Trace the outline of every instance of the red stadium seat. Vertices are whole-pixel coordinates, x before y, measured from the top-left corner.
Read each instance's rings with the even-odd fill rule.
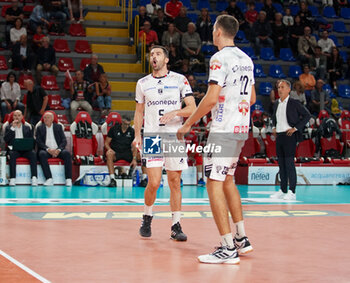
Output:
[[[48,102],[50,109],[55,110],[62,110],[66,109],[61,105],[61,96],[58,94],[54,95],[48,95]]]
[[[30,14],[33,12],[34,6],[30,5],[32,6],[29,5],[25,5],[23,8],[23,13],[25,17],[25,18],[29,18]]]
[[[329,118],[329,114],[326,110],[322,110],[319,112],[318,119],[317,117],[316,122],[317,126],[320,126],[322,123],[323,119],[328,118]]]
[[[56,77],[52,75],[46,75],[48,76],[43,76],[42,79],[41,86],[46,90],[59,90],[59,88],[57,84]]]
[[[18,80],[19,86],[20,84],[21,89],[25,89],[24,82],[25,80],[29,79],[33,81],[33,82],[35,81],[32,75],[30,74],[31,75],[25,74],[21,74]]]
[[[7,70],[8,68],[7,64],[6,59],[4,56],[0,55],[0,70]]]
[[[266,154],[268,158],[272,161],[276,163],[277,162],[276,145],[276,138],[274,135],[270,135],[268,134],[263,140],[265,147]]]
[[[320,164],[324,162],[323,158],[315,158],[316,146],[312,139],[306,139],[308,140],[304,140],[297,145],[296,151],[296,155],[297,162],[302,162],[300,163],[306,162],[309,164]]]
[[[69,48],[67,40],[63,39],[55,39],[53,46],[53,48],[54,48],[56,52],[69,53],[71,52]]]
[[[119,123],[120,124],[122,123],[122,119],[120,114],[117,112],[110,112],[106,119],[106,121],[102,124],[101,129],[102,135],[103,133],[104,138],[107,136],[109,129],[115,125],[115,123]]]
[[[339,154],[342,154],[344,145],[337,137],[336,139],[336,134],[335,132],[331,138],[321,138],[320,143],[321,141],[321,154],[322,156],[326,156],[326,151],[329,150],[333,149],[339,152]]]
[[[92,53],[92,52],[89,42],[85,40],[77,40],[75,44],[75,46],[74,50],[78,53]]]
[[[69,30],[69,34],[72,36],[80,36],[85,37],[86,35],[86,34],[84,30],[82,25],[80,24],[74,24],[74,23],[70,25]]]
[[[253,136],[253,132],[249,132],[249,136],[244,145],[241,151],[241,154],[239,160],[241,164],[263,164],[267,163],[267,159],[265,158],[255,158],[256,154],[260,153],[261,148],[258,139]]]
[[[6,10],[12,6],[10,5],[4,5],[2,8],[1,15],[4,19],[6,15]]]
[[[9,75],[6,74],[0,74],[0,81],[3,82],[7,80],[7,76]]]
[[[91,58],[83,58],[81,61],[80,66],[80,68],[83,72],[84,70],[91,62]]]
[[[60,58],[58,62],[58,67],[59,71],[64,72],[68,70],[71,71],[75,72],[75,70],[72,58]]]
[[[341,116],[339,120],[340,128],[340,129],[342,133],[342,141],[347,148],[350,148],[350,111],[346,110],[343,110],[341,114]]]

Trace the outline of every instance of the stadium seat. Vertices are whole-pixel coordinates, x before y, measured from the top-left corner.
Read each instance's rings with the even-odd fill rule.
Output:
[[[25,18],[29,18],[30,14],[33,12],[34,6],[29,5],[25,5],[22,10],[23,10],[23,13]]]
[[[211,22],[214,24],[216,20],[217,16],[216,14],[209,14],[210,18],[211,18]]]
[[[327,157],[326,155],[326,151],[333,149],[339,152],[339,154],[342,154],[344,145],[336,136],[336,133],[333,133],[333,136],[330,138],[321,138],[320,142],[321,144],[321,154],[323,157]]]
[[[255,2],[255,10],[258,12],[260,12],[262,9],[264,5],[262,2]]]
[[[348,55],[346,51],[342,50],[340,50],[339,53],[340,57],[342,58],[343,62],[347,62],[347,59]]]
[[[298,13],[300,9],[299,5],[290,5],[289,7],[291,11],[291,15],[294,16],[298,14],[296,13]]]
[[[345,36],[343,40],[343,45],[346,47],[350,47],[350,36]]]
[[[265,96],[270,96],[270,93],[273,88],[272,84],[269,82],[261,82],[259,86],[259,94]]]
[[[198,14],[194,13],[187,13],[188,18],[190,18],[191,22],[196,23],[198,16]]]
[[[66,76],[64,82],[64,89],[66,90],[70,90],[69,78]],[[75,81],[76,77],[72,77],[73,81]]]
[[[4,19],[6,15],[6,10],[12,6],[10,5],[4,5],[2,8],[1,13],[1,15]]]
[[[243,1],[237,1],[236,4],[236,6],[240,9],[243,14],[247,11],[247,7],[245,2]]]
[[[342,45],[338,42],[338,38],[334,35],[329,35],[329,38],[333,40],[333,41],[337,47],[341,47]]]
[[[83,58],[81,61],[80,66],[80,70],[84,71],[83,70],[91,63],[91,58]]]
[[[276,144],[276,137],[273,135],[268,134],[263,137],[263,141],[265,146],[266,156],[273,162],[275,161],[277,164]]]
[[[75,46],[74,51],[78,53],[83,53],[87,54],[92,53],[92,52],[89,42],[85,40],[77,40],[75,44]]]
[[[332,87],[328,84],[324,84],[323,86],[323,90],[325,90],[327,94],[330,94],[328,95],[332,98],[336,97],[332,90]]]
[[[58,67],[59,71],[64,72],[68,70],[71,71],[75,72],[75,70],[72,58],[60,58],[58,62]]]
[[[86,35],[86,34],[82,25],[80,24],[72,23],[69,28],[69,34],[72,36],[80,36],[85,37]]]
[[[341,8],[340,12],[340,16],[345,19],[350,19],[350,8]]]
[[[350,98],[350,86],[348,85],[339,85],[338,88],[338,93],[340,97],[346,98]]]
[[[333,24],[333,31],[341,33],[348,33],[348,30],[347,30],[345,25],[344,22],[340,21],[334,21]]]
[[[326,6],[323,11],[323,16],[327,18],[338,18],[338,17],[335,12],[334,8],[330,6]]]
[[[280,65],[276,65],[272,64],[274,65],[270,65],[269,72],[269,76],[270,76],[274,78],[286,78],[286,76],[283,72],[282,67]]]
[[[264,72],[263,68],[261,64],[255,64],[254,67],[254,76],[257,77],[262,78],[266,78],[267,76]]]
[[[7,70],[8,68],[7,64],[6,59],[3,55],[0,55],[0,70]]]
[[[253,122],[253,123],[256,127],[255,123],[258,122],[260,121],[258,120],[260,120],[263,113],[261,110],[257,109],[255,109],[255,110],[251,112],[251,118]]]
[[[216,51],[217,50],[215,46],[213,45],[209,45],[203,44],[205,45],[202,45],[201,51],[202,51],[206,58],[210,58]]]
[[[282,13],[283,15],[284,11],[282,5],[279,3],[272,3],[272,4],[277,11],[278,13]]]
[[[240,43],[249,43],[249,41],[247,40],[244,32],[240,30],[239,29],[235,37],[235,42]]]
[[[292,65],[289,67],[288,76],[288,77],[295,78],[299,78],[299,75],[303,74],[302,73],[301,67],[298,65]]]
[[[274,61],[278,59],[274,56],[274,52],[273,49],[269,47],[264,47],[266,48],[261,48],[260,53],[260,58],[267,61]]]
[[[266,164],[268,159],[264,158],[255,158],[256,155],[260,153],[261,148],[260,144],[258,140],[254,135],[260,131],[257,128],[253,126],[253,131],[249,133],[248,139],[246,140],[244,145],[242,148],[239,160],[241,164]]]
[[[350,148],[350,111],[346,110],[343,110],[339,119],[340,128],[342,132],[342,141],[347,148]]]
[[[7,78],[8,74],[0,74],[0,82],[3,82],[7,80]]]
[[[308,7],[308,8],[311,13],[313,17],[319,17],[321,16],[318,10],[318,7],[311,5],[309,6]]]
[[[252,60],[256,60],[259,58],[255,55],[254,50],[252,47],[248,46],[244,46],[243,48],[242,46],[242,51],[246,53]]]
[[[290,48],[281,48],[280,51],[280,59],[284,61],[291,62],[292,62],[296,61]]]
[[[69,53],[71,52],[69,48],[67,40],[63,39],[55,39],[53,46],[53,48],[54,48],[56,52]]]
[[[117,123],[121,124],[122,123],[122,119],[120,114],[117,112],[110,112],[107,117],[105,122],[103,123],[101,127],[101,131],[105,139],[108,133],[109,129],[115,125]]]
[[[211,13],[212,9],[208,0],[199,0],[197,3],[197,10],[201,10],[203,8],[207,8],[208,10],[209,11],[210,11]]]
[[[228,3],[229,2],[220,0],[216,2],[216,11],[221,12],[227,8],[228,7]]]
[[[297,145],[295,157],[297,158],[297,162],[304,162],[308,159],[310,159],[306,162],[309,164],[319,164],[323,163],[323,157],[322,159],[318,158],[315,158],[316,146],[312,139],[306,139],[301,142]]]
[[[98,126],[92,122],[90,115],[86,111],[82,111],[78,113],[78,114],[73,123],[71,124],[70,129],[72,135],[73,147],[73,157],[76,164],[83,164],[85,159],[89,157],[93,160],[94,165],[98,165],[104,163],[101,157],[96,157],[96,155],[98,144],[96,136],[98,130]]]
[[[20,84],[21,89],[25,89],[24,82],[25,80],[29,79],[33,81],[33,82],[35,81],[32,75],[31,74],[27,75],[29,74],[21,74],[18,80],[19,86]]]
[[[65,114],[57,114],[58,122],[64,125],[64,130],[66,131],[70,131],[70,124]]]
[[[48,95],[48,102],[50,109],[55,110],[62,110],[66,109],[61,105],[61,96],[58,94],[54,94],[56,95]]]
[[[48,76],[43,76],[42,79],[41,86],[46,90],[59,90],[59,88],[57,84],[56,77],[52,75],[46,75]]]
[[[323,120],[323,119],[328,118],[329,118],[329,113],[325,110],[321,110],[318,115],[317,119],[316,120],[316,125],[319,127],[321,124]]]
[[[253,112],[255,110],[259,110],[263,112],[264,112],[264,110],[261,100],[259,100],[257,99],[255,103],[255,105],[254,103],[251,107],[251,112]]]

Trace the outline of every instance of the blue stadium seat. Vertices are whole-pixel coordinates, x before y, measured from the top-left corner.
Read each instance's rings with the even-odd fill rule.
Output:
[[[187,10],[191,11],[195,10],[194,9],[191,4],[190,0],[183,0],[181,1],[183,4],[187,9]]]
[[[308,8],[310,11],[313,17],[320,17],[320,15],[317,7],[315,6],[310,5],[309,7],[308,5]]]
[[[269,72],[269,76],[273,77],[274,78],[286,78],[286,76],[283,72],[282,67],[280,65],[276,65],[272,64],[274,65],[270,65]]]
[[[211,19],[213,25],[214,24],[216,20],[217,16],[216,14],[209,14],[209,15]]]
[[[254,67],[254,76],[257,77],[262,78],[266,78],[267,76],[264,72],[264,71],[261,64],[255,64]]]
[[[228,6],[228,2],[224,0],[220,0],[222,1],[217,1],[216,4],[216,11],[221,12],[227,8]]]
[[[350,8],[341,8],[340,14],[342,18],[346,19],[350,19]]]
[[[261,12],[260,11],[263,7],[263,3],[261,2],[255,2],[255,9],[257,12]]]
[[[246,53],[252,60],[257,60],[258,58],[255,54],[253,48],[249,46],[247,47],[242,47],[242,51]]]
[[[343,45],[339,44],[338,39],[337,37],[333,35],[329,35],[329,38],[333,40],[333,41],[337,47],[341,47]]]
[[[330,98],[336,98],[336,95],[333,93],[332,88],[329,84],[324,84],[323,89],[324,90],[325,90],[328,95],[329,93]]]
[[[294,16],[298,13],[300,9],[299,5],[290,5],[289,7],[291,11],[291,14]]]
[[[292,62],[296,61],[290,48],[281,48],[280,51],[280,59],[284,61],[288,61]]]
[[[264,109],[261,101],[260,100],[256,100],[255,105],[254,103],[251,107],[251,113],[255,110],[259,110],[263,112],[264,112]]]
[[[216,47],[213,45],[202,45],[201,51],[202,51],[206,58],[210,58],[216,51]]]
[[[288,76],[288,77],[295,78],[299,78],[299,74],[300,75],[302,74],[302,70],[300,66],[298,65],[293,65],[289,67]]]
[[[272,84],[269,82],[261,82],[259,86],[259,94],[265,96],[269,96],[271,91],[273,88]]]
[[[323,16],[325,16],[327,18],[338,18],[338,17],[335,12],[334,8],[330,6],[326,6],[323,11]]]
[[[260,58],[267,61],[274,61],[278,59],[274,56],[274,52],[272,48],[267,47],[265,48],[261,48],[260,53]]]
[[[190,22],[196,23],[198,16],[198,14],[194,13],[187,13],[188,18],[192,21]]]
[[[345,36],[343,40],[343,45],[346,47],[350,47],[350,36]]]
[[[249,43],[249,41],[247,40],[244,32],[240,30],[239,29],[235,37],[235,42],[242,43]]]
[[[238,1],[240,2],[236,2],[237,7],[241,10],[242,13],[245,13],[247,10],[246,3],[244,2]]]
[[[197,3],[197,10],[201,10],[202,8],[206,8],[209,10],[207,11],[212,11],[212,9],[208,0],[199,0]]]
[[[284,11],[282,5],[279,3],[274,3],[272,4],[277,11],[278,13],[282,13],[283,15]]]
[[[333,31],[341,33],[348,33],[348,30],[347,30],[345,25],[344,22],[340,21],[334,21],[333,24]]]
[[[339,85],[338,88],[338,93],[340,97],[346,98],[350,98],[350,86],[348,85]]]
[[[345,61],[346,63],[347,59],[348,56],[346,51],[341,51],[343,50],[339,51],[340,56],[342,59],[344,63]]]
[[[199,77],[205,77],[207,74],[204,72],[205,73],[193,72],[193,74],[196,78]]]
[[[170,0],[160,0],[159,3],[159,4],[163,9],[165,6],[165,4]]]

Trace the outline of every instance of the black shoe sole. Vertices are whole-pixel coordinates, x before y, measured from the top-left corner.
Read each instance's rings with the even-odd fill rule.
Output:
[[[139,231],[139,235],[142,237],[148,238],[151,237],[152,233],[148,234],[145,234],[141,232],[141,228]]]

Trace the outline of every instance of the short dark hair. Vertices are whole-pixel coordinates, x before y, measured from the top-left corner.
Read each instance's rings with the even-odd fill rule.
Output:
[[[127,120],[125,121],[131,122],[131,121],[130,117],[126,115],[122,115],[122,120]]]
[[[10,77],[13,76],[16,82],[17,78],[16,80],[16,76],[15,72],[12,71],[8,73],[7,78],[7,82],[8,82]]]
[[[157,48],[162,49],[164,54],[166,57],[167,58],[169,58],[169,52],[167,48],[163,46],[159,45],[153,45],[150,50],[150,53],[153,49]]]
[[[232,36],[233,38],[235,37],[237,33],[239,28],[239,24],[236,18],[230,15],[221,15],[217,17],[216,22],[215,24],[220,27],[227,36]]]

